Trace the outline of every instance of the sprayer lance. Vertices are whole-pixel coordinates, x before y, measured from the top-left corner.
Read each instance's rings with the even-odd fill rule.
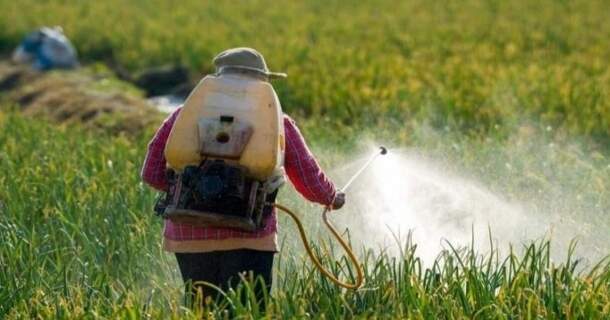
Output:
[[[370,157],[362,167],[356,172],[340,190],[340,192],[346,192],[346,191],[353,182],[363,173],[365,169],[369,167],[372,162],[380,155],[384,155],[388,153],[387,148],[383,147],[385,146],[380,146],[379,151],[377,151],[373,154]]]
[[[299,227],[299,231],[305,244],[308,253],[314,262],[315,265],[319,268],[322,273],[335,283],[345,288],[352,289],[356,289],[360,288],[364,281],[364,272],[358,260],[354,254],[350,246],[341,236],[329,219],[328,214],[331,208],[330,206],[326,206],[323,211],[322,214],[323,221],[342,247],[344,248],[349,258],[356,268],[357,273],[356,278],[356,282],[352,284],[342,282],[336,278],[323,267],[312,252],[308,245],[301,227]],[[378,156],[387,154],[387,150],[385,147],[381,146],[378,151],[373,154],[366,162],[349,180],[340,190],[340,192],[345,192],[349,187]],[[294,215],[287,212],[297,221],[297,225],[299,225],[298,218]]]

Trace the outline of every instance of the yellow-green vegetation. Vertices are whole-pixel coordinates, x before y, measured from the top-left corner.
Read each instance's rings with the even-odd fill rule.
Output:
[[[173,62],[182,62],[200,74],[212,71],[211,59],[217,52],[232,46],[252,46],[264,53],[272,69],[286,71],[290,78],[276,84],[283,105],[289,112],[318,117],[327,128],[336,124],[388,126],[405,133],[414,122],[426,121],[438,128],[448,126],[468,130],[484,130],[497,125],[507,126],[524,119],[544,122],[555,127],[562,126],[575,133],[608,137],[610,133],[610,45],[610,11],[605,0],[553,1],[516,1],[474,0],[450,2],[417,0],[403,1],[297,1],[281,2],[266,0],[239,2],[198,1],[63,1],[0,1],[0,49],[7,51],[16,45],[25,33],[40,25],[62,25],[85,60],[110,59],[132,70]]]
[[[270,69],[289,73],[289,79],[273,82],[285,110],[296,118],[325,169],[352,159],[365,136],[391,142],[395,147],[409,146],[449,163],[508,198],[553,202],[556,212],[542,212],[540,216],[566,213],[565,220],[594,234],[583,246],[597,257],[609,253],[610,203],[610,67],[610,12],[607,1],[526,1],[473,0],[450,2],[416,0],[402,1],[230,1],[18,1],[0,0],[0,54],[9,53],[27,32],[41,25],[61,25],[75,44],[87,69],[72,73],[54,72],[42,77],[28,75],[21,84],[1,96],[17,104],[0,103],[0,227],[0,318],[201,318],[201,314],[223,317],[234,315],[259,319],[263,312],[252,300],[247,285],[227,293],[227,299],[191,312],[183,307],[181,281],[174,258],[161,250],[161,222],[151,215],[156,194],[142,183],[138,175],[146,144],[159,114],[146,115],[147,123],[140,122],[143,108],[133,108],[125,115],[104,116],[104,107],[120,101],[119,113],[124,105],[144,105],[131,86],[116,81],[98,62],[112,62],[135,72],[146,67],[179,62],[201,75],[214,71],[210,60],[221,50],[236,46],[254,46],[266,56]],[[607,259],[587,264],[570,248],[561,260],[551,260],[550,243],[542,240],[500,254],[497,250],[482,256],[473,249],[446,247],[434,263],[423,264],[414,243],[403,243],[402,255],[361,251],[367,275],[363,291],[342,291],[320,276],[309,261],[287,249],[277,256],[275,285],[265,314],[272,318],[357,318],[610,319],[610,265]],[[75,124],[91,111],[104,129],[140,126],[127,135],[73,124],[57,126],[21,115],[30,112],[59,115],[68,104]],[[287,220],[281,220],[280,238],[285,246],[299,245]],[[323,263],[341,277],[352,281],[353,273],[326,257]],[[303,201],[287,188],[280,195],[281,203],[304,208]],[[316,240],[315,214],[305,220]],[[114,99],[125,92],[132,98]]]
[[[181,282],[172,256],[161,251],[160,244],[160,221],[152,217],[153,192],[141,183],[138,175],[147,137],[133,139],[89,132],[77,127],[56,127],[41,121],[5,113],[0,115],[0,286],[0,317],[8,319],[37,318],[199,318],[200,311],[221,317],[227,312],[249,318],[260,318],[263,311],[252,301],[247,285],[227,293],[227,299],[193,312],[183,308]],[[276,265],[277,277],[266,315],[277,318],[323,318],[337,319],[354,317],[403,318],[561,318],[600,319],[610,317],[610,266],[606,260],[584,269],[569,250],[562,261],[551,261],[548,242],[539,242],[520,248],[508,256],[492,253],[484,257],[471,250],[450,247],[426,268],[419,259],[414,244],[405,243],[402,255],[393,256],[371,251],[363,253],[366,276],[366,287],[359,291],[343,291],[319,275],[308,260],[282,252]],[[353,280],[353,273],[326,258],[323,263],[341,277]],[[293,203],[298,200],[283,192],[279,201]],[[608,198],[608,190],[597,189],[598,195]],[[454,139],[451,143],[467,146]]]

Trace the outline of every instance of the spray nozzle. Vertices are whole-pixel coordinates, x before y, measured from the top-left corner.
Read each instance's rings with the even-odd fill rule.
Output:
[[[383,155],[387,154],[388,151],[386,147],[382,146],[380,146],[380,154]]]

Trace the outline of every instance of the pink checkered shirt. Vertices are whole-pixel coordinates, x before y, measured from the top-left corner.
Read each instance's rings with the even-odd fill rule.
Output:
[[[286,144],[284,168],[289,179],[299,193],[309,200],[324,205],[330,205],[333,201],[336,193],[334,185],[324,173],[308,148],[304,139],[294,121],[284,114],[284,124]],[[166,220],[164,235],[168,239],[180,241],[185,240],[199,240],[237,238],[258,238],[270,235],[277,231],[277,220],[275,210],[266,219],[264,228],[255,232],[246,232],[228,228],[197,227],[186,224],[181,224]],[[141,176],[144,182],[156,189],[165,192],[168,188],[165,174],[166,164],[164,153],[165,146],[172,127],[181,109],[177,108],[163,123],[154,136],[148,146],[148,151],[141,172]]]

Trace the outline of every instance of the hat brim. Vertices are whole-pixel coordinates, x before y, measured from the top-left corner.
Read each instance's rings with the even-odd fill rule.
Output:
[[[218,70],[221,74],[224,70],[230,70],[232,69],[252,71],[266,76],[273,79],[282,78],[286,78],[288,74],[284,73],[272,72],[257,68],[245,66],[237,65],[231,65],[227,66],[224,66]]]

